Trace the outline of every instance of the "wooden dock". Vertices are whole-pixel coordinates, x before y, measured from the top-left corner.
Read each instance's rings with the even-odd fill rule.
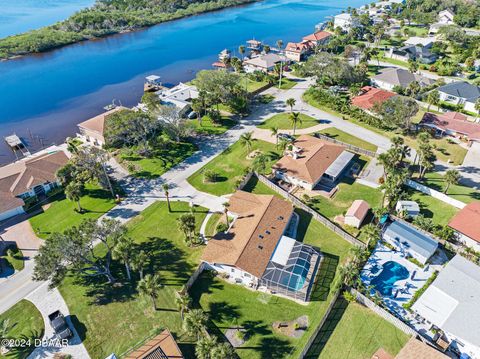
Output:
[[[31,154],[30,153],[26,146],[20,138],[16,134],[12,134],[14,135],[7,136],[4,138],[9,147],[16,153],[16,151],[20,151],[21,152],[23,156],[28,156]]]

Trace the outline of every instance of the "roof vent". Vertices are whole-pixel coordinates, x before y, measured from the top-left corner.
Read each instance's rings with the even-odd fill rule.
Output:
[[[264,236],[260,234],[259,237],[261,239],[265,238],[264,237]]]
[[[266,230],[266,234],[269,235],[272,233],[268,230]]]
[[[263,248],[263,246],[259,245],[258,247],[261,251]]]
[[[279,220],[284,220],[284,217],[283,216],[279,216],[278,219]]]

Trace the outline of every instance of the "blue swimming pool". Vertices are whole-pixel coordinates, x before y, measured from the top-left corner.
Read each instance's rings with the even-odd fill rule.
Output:
[[[383,296],[388,297],[392,296],[393,287],[397,281],[409,278],[409,273],[407,269],[402,265],[394,261],[387,261],[383,266],[383,268],[379,275],[372,280],[370,284]]]

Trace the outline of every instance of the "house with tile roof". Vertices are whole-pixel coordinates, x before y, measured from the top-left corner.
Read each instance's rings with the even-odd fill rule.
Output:
[[[442,340],[446,341],[448,346],[462,355],[461,358],[480,359],[480,332],[479,328],[480,318],[480,312],[477,307],[480,302],[480,267],[458,254],[444,266],[433,282],[412,306],[412,310],[418,315],[424,319],[426,324],[440,332]]]
[[[335,184],[343,174],[348,167],[354,156],[354,154],[346,150],[344,146],[336,144],[308,135],[300,135],[295,141],[280,160],[273,165],[272,169],[276,178],[283,180],[295,186],[299,186],[312,191],[320,182],[329,186]]]
[[[463,105],[464,109],[471,112],[476,113],[475,105],[476,101],[480,98],[480,87],[476,86],[464,81],[457,82],[453,82],[437,88],[440,96],[440,100],[456,105]]]
[[[467,116],[461,113],[455,112],[448,112],[441,114],[437,114],[428,112],[424,114],[419,126],[432,129],[435,133],[436,136],[450,136],[463,139],[470,142],[473,141],[480,142],[480,123],[468,121]]]
[[[119,111],[126,110],[126,107],[119,106],[111,110],[105,112],[78,124],[77,125],[79,132],[76,136],[83,141],[92,145],[102,147],[105,143],[104,133],[105,127],[105,121],[110,115]]]
[[[479,251],[480,251],[480,201],[476,201],[468,204],[453,217],[447,225],[456,232],[456,239],[467,246]]]
[[[307,42],[293,43],[295,42],[289,42],[286,46],[284,52],[285,50],[285,56],[289,59],[298,62],[304,60],[306,55],[311,51],[311,45]]]
[[[320,30],[322,31],[317,31],[302,38],[303,42],[307,42],[310,43],[312,47],[323,45],[327,44],[330,40],[332,36],[332,34],[326,31]]]
[[[226,232],[219,233],[209,240],[201,258],[208,268],[222,274],[232,282],[252,288],[286,296],[304,301],[308,300],[321,259],[321,254],[311,247],[294,240],[298,218],[294,212],[292,204],[273,195],[258,195],[242,191],[236,191],[229,199],[229,213],[233,218],[231,225]]]
[[[370,86],[364,86],[361,90],[360,94],[352,98],[351,104],[364,110],[369,113],[373,112],[375,105],[380,105],[384,102],[393,97],[397,96],[397,94],[393,92],[380,89]]]
[[[25,201],[34,199],[42,196],[58,186],[56,175],[57,170],[64,166],[68,162],[69,158],[66,152],[56,147],[52,147],[37,154],[5,166],[0,168],[0,221],[4,220],[24,212]]]
[[[371,83],[375,86],[388,91],[393,91],[395,87],[407,88],[410,84],[416,81],[420,87],[425,87],[433,85],[435,82],[435,80],[425,77],[419,74],[413,74],[409,71],[405,69],[397,68],[386,68],[376,75],[371,78]]]
[[[184,357],[178,346],[178,345],[170,331],[167,328],[158,335],[149,340],[140,347],[129,353],[124,359],[183,359]]]

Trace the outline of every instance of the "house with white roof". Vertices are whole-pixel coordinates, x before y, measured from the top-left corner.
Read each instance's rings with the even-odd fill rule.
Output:
[[[420,213],[420,208],[417,202],[413,201],[402,200],[397,202],[395,209],[397,213],[405,213],[405,218],[412,218],[417,217]]]
[[[272,72],[277,64],[283,63],[285,64],[289,62],[288,58],[284,56],[273,53],[265,54],[247,59],[243,63],[245,72],[250,73],[256,71],[261,71],[267,73]]]
[[[334,28],[340,27],[343,31],[348,32],[352,28],[360,26],[360,22],[359,22],[358,18],[352,16],[351,14],[347,13],[341,13],[341,14],[334,16]]]
[[[174,106],[179,110],[180,115],[184,115],[190,111],[191,107],[191,101],[196,98],[198,98],[199,93],[196,87],[192,85],[188,85],[180,82],[179,84],[169,89],[163,89],[156,92],[156,93],[160,100],[163,105]]]
[[[438,15],[438,23],[443,24],[449,25],[454,24],[454,13],[447,9],[447,10],[440,11]]]
[[[462,358],[480,359],[480,312],[479,308],[480,298],[480,267],[461,256],[457,254],[444,268],[433,282],[413,305],[412,309],[435,329],[440,329],[452,348],[462,354]]]

